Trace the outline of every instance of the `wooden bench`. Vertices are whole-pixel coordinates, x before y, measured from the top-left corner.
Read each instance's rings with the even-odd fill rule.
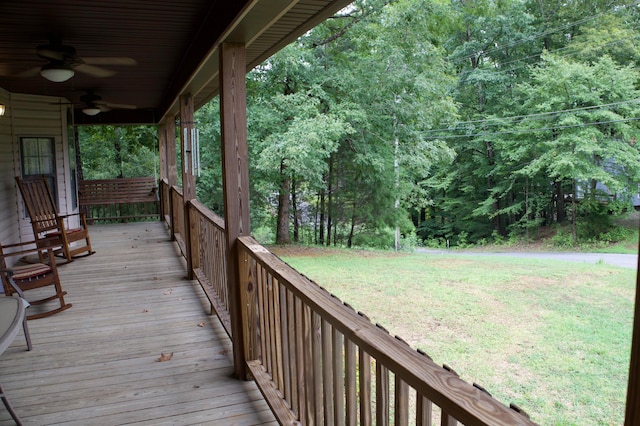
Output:
[[[87,221],[91,223],[100,222],[122,222],[155,219],[160,219],[160,209],[157,183],[154,177],[138,177],[134,178],[108,179],[102,180],[84,180],[79,183],[79,203],[81,212],[85,213]]]

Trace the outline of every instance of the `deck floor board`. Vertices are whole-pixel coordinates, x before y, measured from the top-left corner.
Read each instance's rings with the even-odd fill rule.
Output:
[[[216,316],[209,315],[210,305],[196,281],[186,280],[185,265],[161,222],[114,225],[96,225],[89,229],[96,254],[59,267],[63,289],[68,292],[66,299],[73,307],[51,317],[29,321],[34,350],[28,353],[22,334],[0,358],[0,381],[8,397],[26,425],[122,425],[126,424],[155,425],[244,425],[277,424],[268,406],[253,382],[243,382],[233,378],[231,343]],[[8,412],[0,404],[0,425],[13,425]],[[170,361],[157,362],[162,352],[174,354]]]

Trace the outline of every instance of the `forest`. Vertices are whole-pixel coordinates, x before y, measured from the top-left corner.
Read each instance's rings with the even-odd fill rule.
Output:
[[[252,234],[264,243],[298,243],[353,247],[459,246],[507,240],[527,242],[552,229],[558,244],[573,245],[592,240],[621,238],[611,220],[635,207],[640,179],[639,125],[640,113],[640,9],[637,1],[595,0],[358,0],[261,64],[247,75],[247,95]],[[157,141],[155,129],[136,127],[83,127],[78,131],[84,179],[157,174]],[[216,98],[195,113],[200,142],[200,171],[197,181],[198,198],[215,212],[223,213],[218,102]]]

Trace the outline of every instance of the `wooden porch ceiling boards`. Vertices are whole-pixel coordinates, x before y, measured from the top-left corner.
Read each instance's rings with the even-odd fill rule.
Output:
[[[196,109],[218,94],[217,63],[217,50],[221,42],[246,43],[248,71],[303,33],[349,4],[352,0],[240,0],[234,1],[212,0],[156,1],[136,0],[22,0],[12,2],[0,2],[0,87],[12,92],[64,97],[75,104],[86,90],[95,90],[106,102],[138,106],[136,110],[116,110],[91,117],[76,113],[78,124],[111,124],[131,122],[155,123],[168,114],[177,114],[179,95],[189,93],[194,96]],[[63,43],[75,47],[79,57],[129,57],[138,63],[133,66],[104,65],[118,73],[114,77],[96,78],[79,72],[69,81],[62,83],[49,82],[37,74],[27,78],[17,78],[17,74],[47,63],[36,56],[36,46],[48,43],[48,36],[61,36]]]
[[[61,281],[73,308],[48,318],[29,322],[34,349],[27,353],[23,337],[19,337],[0,359],[0,382],[25,424],[103,425],[110,424],[276,424],[270,410],[254,383],[232,379],[231,344],[216,316],[208,315],[209,304],[198,283],[186,280],[183,260],[178,255],[161,222],[138,224],[92,226],[91,233],[96,254],[60,267]],[[13,425],[7,411],[0,405],[0,425]],[[169,362],[157,362],[161,352],[175,353]]]

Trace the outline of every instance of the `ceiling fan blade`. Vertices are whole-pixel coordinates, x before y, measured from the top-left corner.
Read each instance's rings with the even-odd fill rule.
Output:
[[[128,109],[133,110],[137,108],[137,107],[133,105],[124,104],[120,104],[108,103],[104,104],[113,109]]]
[[[137,65],[137,61],[135,59],[128,57],[84,57],[80,59],[86,64],[95,65]]]
[[[41,68],[40,66],[37,66],[12,75],[15,77],[20,78],[28,78],[38,76],[40,73]]]
[[[92,65],[87,64],[83,63],[73,67],[75,70],[83,73],[88,74],[94,77],[111,77],[117,73],[114,71]]]

